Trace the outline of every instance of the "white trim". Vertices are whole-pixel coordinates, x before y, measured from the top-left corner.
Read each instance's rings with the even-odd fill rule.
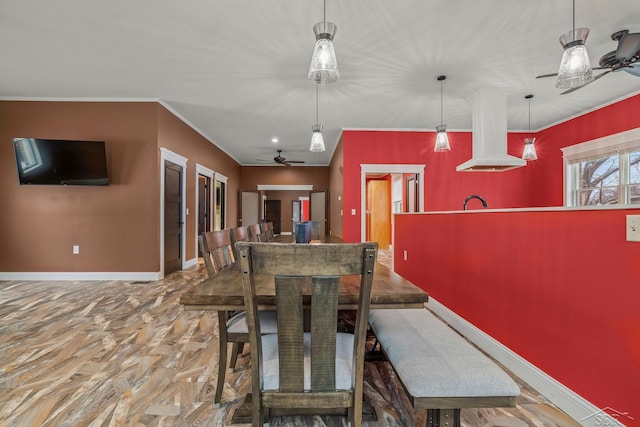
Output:
[[[200,174],[210,179],[209,188],[209,230],[213,230],[214,226],[215,192],[214,190],[215,186],[214,176],[216,172],[200,164],[196,163],[195,166],[196,171],[195,178],[195,187],[196,191],[195,204],[195,210],[196,220],[194,221],[195,241],[194,243],[196,256],[199,250],[198,245],[198,235],[199,213],[199,187],[198,182]]]
[[[290,191],[288,190],[295,191],[313,191],[313,185],[263,185],[257,184],[257,191]]]
[[[161,156],[160,169],[160,258],[160,277],[164,278],[164,220],[165,216],[164,205],[165,183],[165,162],[168,161],[181,167],[183,170],[181,174],[181,195],[182,199],[181,203],[182,207],[181,245],[182,263],[181,269],[185,269],[186,262],[185,258],[186,250],[186,180],[187,158],[184,157],[164,147],[160,147]]]
[[[228,177],[220,173],[215,173],[214,177],[213,186],[213,199],[213,224],[212,229],[215,229],[215,221],[217,205],[217,194],[216,190],[217,186],[216,183],[219,182],[224,185],[224,212],[222,212],[224,219],[224,224],[221,224],[221,229],[227,228],[228,220],[227,212],[228,192],[228,187],[227,180],[228,182]]]
[[[613,152],[621,152],[640,147],[640,128],[636,128],[630,130],[610,135],[581,143],[561,148],[565,162],[572,162],[576,160],[581,160],[588,157],[611,154]]]
[[[129,281],[156,281],[161,279],[161,272],[0,272],[0,280],[5,280],[9,281],[13,280],[36,281],[91,281],[95,280],[106,281],[110,280]]]
[[[575,420],[579,421],[584,425],[592,426],[595,420],[585,419],[599,411],[597,407],[532,364],[499,342],[458,315],[430,296],[426,306],[452,327],[532,387],[543,395],[551,402],[565,412]]]
[[[73,97],[69,98],[65,97],[0,97],[0,101],[17,101],[40,102],[93,102],[116,103],[126,102],[139,103],[159,103],[162,101],[158,98],[89,98]]]
[[[183,262],[183,269],[186,269],[197,265],[198,263],[198,259],[197,257],[186,261],[184,259]]]
[[[366,239],[366,175],[369,173],[398,173],[417,174],[419,183],[419,212],[424,212],[424,177],[426,165],[422,164],[361,164],[361,190],[360,194],[361,226],[361,240],[363,243]],[[391,241],[393,242],[394,237],[393,235],[394,231],[392,227],[392,232]]]

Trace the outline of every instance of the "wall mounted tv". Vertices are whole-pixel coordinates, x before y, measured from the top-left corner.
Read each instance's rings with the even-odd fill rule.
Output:
[[[86,141],[20,138],[14,138],[14,146],[20,184],[49,185],[78,185],[101,186],[109,185],[105,147],[105,143],[101,141]]]

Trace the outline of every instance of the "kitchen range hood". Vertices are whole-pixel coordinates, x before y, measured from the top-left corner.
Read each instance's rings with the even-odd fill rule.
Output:
[[[471,97],[472,107],[472,158],[456,167],[456,171],[483,172],[495,172],[506,171],[526,165],[526,160],[507,154],[507,109],[506,93],[501,91],[481,90]]]

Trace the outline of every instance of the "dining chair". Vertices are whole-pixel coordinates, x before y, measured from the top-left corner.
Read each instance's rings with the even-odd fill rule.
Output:
[[[376,242],[340,244],[291,244],[248,242],[237,242],[251,347],[252,390],[251,407],[253,427],[261,426],[273,417],[290,413],[301,415],[336,414],[346,415],[352,426],[360,427],[362,422],[364,357],[371,290],[377,249]],[[341,275],[360,275],[359,296],[354,334],[337,332],[338,302]],[[275,299],[278,327],[277,334],[265,334],[259,316],[255,275],[274,275]],[[310,309],[310,328],[306,332],[304,326],[304,311]]]
[[[274,229],[274,225],[273,222],[267,222],[267,236],[269,240],[273,240],[275,237]]]
[[[268,240],[266,235],[262,230],[261,224],[257,223],[259,224],[254,224],[249,226],[248,228],[249,232],[249,240],[253,242],[267,242],[267,239]]]
[[[248,328],[245,311],[236,312],[218,311],[219,346],[219,358],[217,382],[213,406],[218,407],[221,401],[227,367],[227,358],[228,354],[227,343],[232,343],[232,350],[229,365],[229,371],[233,372],[239,355],[243,351],[244,343],[249,342]],[[233,268],[236,258],[230,230],[224,230],[203,233],[199,236],[199,242],[209,277],[225,269]],[[277,332],[275,312],[271,311],[265,311],[260,314],[261,320],[265,322],[265,332],[270,333]],[[240,230],[235,234],[241,234]]]
[[[232,265],[236,260],[232,247],[229,232],[229,230],[218,230],[211,232],[203,232],[198,237],[198,241],[200,249],[209,277],[213,276],[217,272]]]

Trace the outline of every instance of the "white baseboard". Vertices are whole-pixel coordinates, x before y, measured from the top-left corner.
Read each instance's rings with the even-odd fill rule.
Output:
[[[183,269],[186,269],[190,267],[194,266],[198,264],[198,257],[187,260],[183,263]]]
[[[606,413],[523,358],[431,297],[425,306],[432,311],[460,333],[519,377],[559,408],[584,426],[590,426],[604,425],[602,419],[607,417]],[[612,420],[616,424],[606,424],[612,426],[624,426],[620,422]]]
[[[5,281],[21,280],[22,281],[85,281],[92,280],[107,281],[111,280],[134,281],[156,281],[160,279],[160,272],[0,272],[0,280]]]

